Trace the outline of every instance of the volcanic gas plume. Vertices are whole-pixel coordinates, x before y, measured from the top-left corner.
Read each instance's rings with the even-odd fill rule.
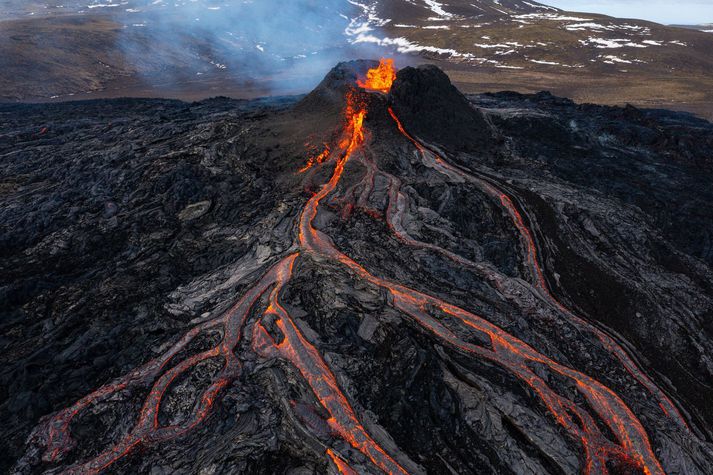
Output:
[[[398,112],[406,107],[389,93],[404,80],[390,58],[358,74],[348,64],[334,74],[335,87],[314,93],[295,107],[298,112],[328,99],[341,108],[340,117],[303,161],[292,163],[291,178],[310,193],[289,215],[292,221],[285,227],[290,243],[267,266],[251,262],[257,276],[224,311],[194,319],[191,329],[142,364],[42,420],[31,435],[29,453],[17,467],[18,474],[33,466],[60,473],[77,474],[127,470],[124,460],[199,432],[227,392],[246,383],[259,366],[282,365],[296,376],[281,384],[309,388],[308,392],[291,389],[283,417],[313,441],[305,452],[319,450],[322,466],[335,473],[418,473],[448,466],[450,461],[421,456],[407,436],[390,437],[364,411],[366,389],[345,385],[344,362],[334,356],[335,346],[305,326],[307,311],[297,308],[294,296],[306,273],[318,268],[345,275],[361,293],[372,292],[384,301],[384,315],[398,316],[418,341],[444,361],[437,372],[460,381],[453,387],[493,385],[512,408],[526,403],[532,410],[511,411],[504,419],[509,435],[502,436],[503,458],[514,473],[542,470],[554,473],[616,474],[625,473],[663,474],[678,464],[698,469],[710,450],[690,422],[647,367],[631,354],[632,346],[565,303],[554,292],[526,203],[495,175],[470,167],[442,152],[449,145],[427,144],[413,134]],[[432,193],[451,194],[450,187],[462,186],[481,197],[486,217],[501,226],[504,256],[509,245],[521,270],[511,272],[452,245],[458,232],[454,225],[447,233],[436,226],[444,220],[426,211],[427,199],[416,197],[420,179],[438,184]],[[75,432],[89,414],[105,411],[127,394],[144,394],[134,413],[123,415],[130,423],[97,451],[78,451]],[[368,251],[379,254],[378,243],[389,246],[387,253],[413,256],[412,263],[429,256],[456,279],[474,279],[484,297],[470,295],[455,284],[450,293],[404,267],[387,270]],[[191,409],[180,419],[162,417],[176,384],[209,362],[215,368],[192,397]],[[465,461],[451,460],[453,472],[470,473],[477,467],[492,466],[463,454],[480,454],[478,446],[462,446],[455,453]],[[366,223],[383,230],[383,237],[368,246],[349,234]],[[577,344],[520,323],[520,313],[536,327],[563,328]],[[512,459],[505,453],[527,445],[528,463]],[[416,225],[414,218],[419,212],[431,216],[428,226]],[[461,409],[447,416],[459,421],[451,430],[461,432]],[[385,419],[383,425],[398,433],[399,421]],[[219,335],[208,344],[194,345],[209,334]],[[418,408],[422,404],[405,393],[402,397]],[[299,300],[306,310],[311,299],[305,293]],[[483,433],[505,434],[483,425]],[[463,114],[478,114],[469,104]]]

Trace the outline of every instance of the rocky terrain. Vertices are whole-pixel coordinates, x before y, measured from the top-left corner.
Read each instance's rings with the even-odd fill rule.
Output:
[[[514,90],[527,93],[545,90],[583,102],[661,106],[691,111],[705,118],[713,118],[713,55],[713,37],[709,33],[630,19],[619,19],[596,14],[566,12],[537,2],[517,0],[437,1],[414,0],[350,1],[345,0],[276,2],[234,2],[230,0],[164,1],[49,0],[26,2],[9,1],[0,6],[0,101],[60,101],[72,98],[119,97],[168,97],[192,100],[220,95],[242,98],[309,92],[338,59],[397,54],[401,66],[429,61],[444,69],[463,92]]]
[[[221,98],[191,103],[164,100],[122,99],[55,104],[0,106],[0,214],[1,367],[0,412],[3,423],[0,469],[3,473],[400,473],[705,474],[713,462],[713,387],[713,255],[712,124],[684,113],[576,104],[549,94],[498,93],[464,96],[433,66],[402,69],[394,79],[387,67],[362,61],[340,64],[307,96],[250,101]]]

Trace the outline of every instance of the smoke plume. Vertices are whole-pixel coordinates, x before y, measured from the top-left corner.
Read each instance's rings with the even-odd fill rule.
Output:
[[[365,54],[366,45],[352,46],[349,41],[349,30],[359,23],[363,10],[346,0],[292,0],[288,1],[268,0],[200,0],[173,2],[143,0],[144,5],[129,8],[123,7],[114,16],[126,26],[119,38],[120,46],[137,71],[151,81],[190,81],[198,76],[220,74],[234,81],[260,85],[274,93],[293,91],[313,86],[335,62]]]

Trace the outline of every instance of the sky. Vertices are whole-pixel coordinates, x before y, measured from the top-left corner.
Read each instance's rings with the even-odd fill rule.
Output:
[[[639,18],[665,24],[696,24],[713,23],[713,0],[583,0],[541,0],[539,2],[567,10],[600,13],[623,18]]]

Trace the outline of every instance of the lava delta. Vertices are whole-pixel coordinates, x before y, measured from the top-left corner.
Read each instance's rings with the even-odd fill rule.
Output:
[[[706,474],[713,465],[713,360],[713,261],[711,196],[713,125],[683,113],[575,104],[545,93],[462,95],[435,65],[396,70],[392,59],[341,63],[306,97],[241,101],[219,98],[190,104],[177,101],[120,99],[40,106],[1,105],[4,204],[1,259],[3,307],[2,411],[4,432],[1,468],[15,474],[158,473],[329,473]]]

